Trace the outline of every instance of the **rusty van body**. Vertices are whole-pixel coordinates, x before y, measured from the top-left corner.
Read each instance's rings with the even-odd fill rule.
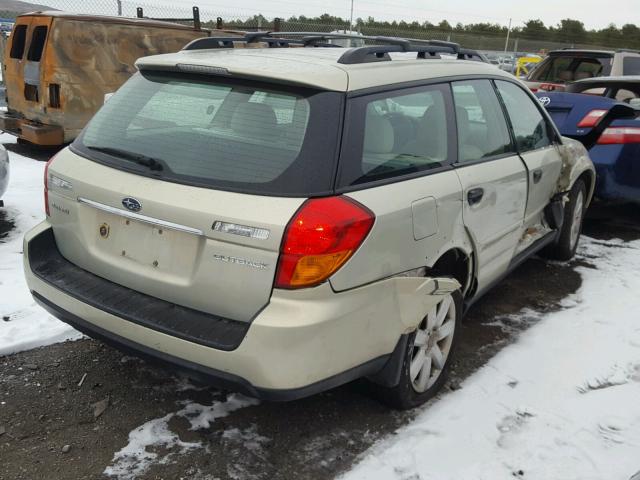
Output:
[[[41,145],[59,145],[72,141],[104,102],[105,94],[114,92],[136,71],[134,64],[139,57],[162,53],[176,52],[194,39],[210,35],[209,31],[182,24],[146,19],[72,14],[56,11],[30,13],[18,16],[14,29],[5,51],[3,70],[8,108],[7,112],[0,112],[0,129],[31,143]]]

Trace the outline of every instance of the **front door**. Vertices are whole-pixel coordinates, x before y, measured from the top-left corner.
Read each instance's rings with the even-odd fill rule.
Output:
[[[556,145],[553,140],[555,135],[542,114],[539,107],[522,88],[512,83],[503,81],[496,81],[496,85],[508,113],[519,153],[526,165],[529,184],[529,190],[525,218],[525,227],[534,227],[542,223],[545,208],[556,191],[556,186],[562,167],[562,160]]]

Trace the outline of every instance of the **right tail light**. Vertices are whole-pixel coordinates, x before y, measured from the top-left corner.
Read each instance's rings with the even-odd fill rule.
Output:
[[[629,144],[640,143],[640,127],[611,127],[604,130],[596,143],[602,145],[615,144]]]

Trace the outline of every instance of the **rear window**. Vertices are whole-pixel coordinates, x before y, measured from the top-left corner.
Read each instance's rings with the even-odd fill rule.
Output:
[[[230,80],[221,77],[189,76],[167,73],[147,73],[135,75],[116,93],[94,117],[73,146],[78,152],[94,160],[138,173],[187,184],[251,193],[289,196],[327,193],[331,190],[334,176],[341,94],[337,93]]]
[[[625,57],[623,60],[623,75],[640,75],[640,57]]]
[[[612,57],[605,55],[598,56],[594,55],[554,55],[549,57],[532,72],[528,79],[532,81],[562,83],[589,78],[609,75],[611,71]]]
[[[42,54],[44,47],[47,34],[47,26],[38,26],[34,28],[30,45],[27,57],[28,60],[38,62],[41,60]]]
[[[27,25],[17,25],[13,30],[11,37],[12,41],[10,53],[10,57],[16,59],[22,59],[24,52],[26,39]]]

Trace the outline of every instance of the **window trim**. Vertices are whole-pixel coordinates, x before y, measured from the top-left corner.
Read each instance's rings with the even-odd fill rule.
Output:
[[[394,88],[384,88],[377,87],[360,90],[354,95],[347,94],[347,98],[342,133],[342,143],[340,147],[339,161],[334,186],[336,194],[358,191],[435,174],[453,169],[453,165],[458,155],[457,127],[454,118],[452,93],[448,82],[437,79],[429,82],[422,81],[414,85],[412,81],[408,84],[396,84]],[[430,90],[438,90],[442,93],[447,122],[447,159],[443,161],[441,166],[408,173],[395,175],[381,179],[366,181],[353,185],[345,185],[341,183],[343,176],[350,166],[353,170],[355,164],[359,165],[361,161],[362,147],[353,148],[355,139],[364,139],[364,123],[360,122],[356,126],[352,120],[354,116],[355,102],[369,103],[373,101],[418,93]],[[351,130],[356,130],[352,134]]]

